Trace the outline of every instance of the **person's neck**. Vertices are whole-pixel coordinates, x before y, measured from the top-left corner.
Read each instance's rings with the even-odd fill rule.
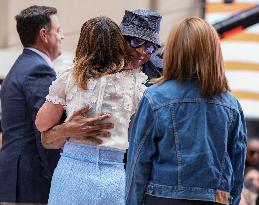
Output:
[[[44,49],[46,48],[40,45],[36,44],[32,46],[31,47],[38,50],[48,56],[51,61],[55,60],[51,58],[47,49]]]

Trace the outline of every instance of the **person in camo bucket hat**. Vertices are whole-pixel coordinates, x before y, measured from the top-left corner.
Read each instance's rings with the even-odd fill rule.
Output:
[[[139,9],[134,11],[125,10],[124,16],[120,25],[121,30],[125,38],[129,43],[131,47],[131,54],[133,67],[138,67],[149,61],[151,56],[160,46],[159,34],[160,28],[160,24],[162,16],[158,13],[150,10]],[[150,79],[154,77],[158,77],[161,76],[161,69],[155,68],[153,73],[147,73]],[[160,61],[159,59],[155,61]],[[145,72],[145,69],[142,71]],[[163,66],[158,66],[161,67]]]
[[[162,16],[156,12],[149,10],[138,9],[133,11],[125,10],[125,14],[122,21],[120,26],[122,33],[126,36],[137,37],[155,44],[156,46],[160,47],[159,33],[160,29],[160,23]]]

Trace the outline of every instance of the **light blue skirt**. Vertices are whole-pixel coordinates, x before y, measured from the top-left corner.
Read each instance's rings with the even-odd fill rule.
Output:
[[[72,142],[66,142],[60,159],[54,173],[52,180],[49,198],[48,205],[124,205],[125,203],[124,199],[125,195],[125,173],[123,160],[124,156],[124,152],[120,150],[116,149],[98,146],[94,146]]]

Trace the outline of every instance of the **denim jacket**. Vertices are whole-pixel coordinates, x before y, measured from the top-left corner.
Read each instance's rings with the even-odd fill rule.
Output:
[[[131,129],[129,150],[128,151],[128,160],[126,172],[126,205],[142,205],[146,194],[161,197],[179,199],[212,201],[224,204],[229,204],[238,205],[240,200],[240,194],[242,189],[247,140],[245,123],[243,114],[239,102],[227,92],[216,96],[208,97],[203,97],[199,94],[199,90],[197,81],[193,79],[181,82],[173,80],[168,81],[160,85],[153,85],[147,89],[141,101]]]

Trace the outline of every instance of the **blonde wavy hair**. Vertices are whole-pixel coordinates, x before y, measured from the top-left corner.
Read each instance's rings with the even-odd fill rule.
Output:
[[[102,76],[122,71],[129,68],[129,49],[127,43],[124,38],[122,34],[118,25],[114,21],[107,17],[99,17],[93,18],[85,22],[82,26],[74,60],[73,76],[75,80],[82,89],[87,89],[87,79],[92,78],[97,78]]]
[[[186,79],[197,78],[199,83],[200,92],[202,96],[209,96],[216,95],[222,92],[230,91],[223,66],[223,60],[219,37],[214,28],[205,21],[198,17],[188,17],[181,21],[172,29],[168,38],[163,56],[164,62],[164,67],[163,76],[153,80],[154,83],[158,83],[160,84],[168,80],[173,79],[180,81],[182,81]]]

